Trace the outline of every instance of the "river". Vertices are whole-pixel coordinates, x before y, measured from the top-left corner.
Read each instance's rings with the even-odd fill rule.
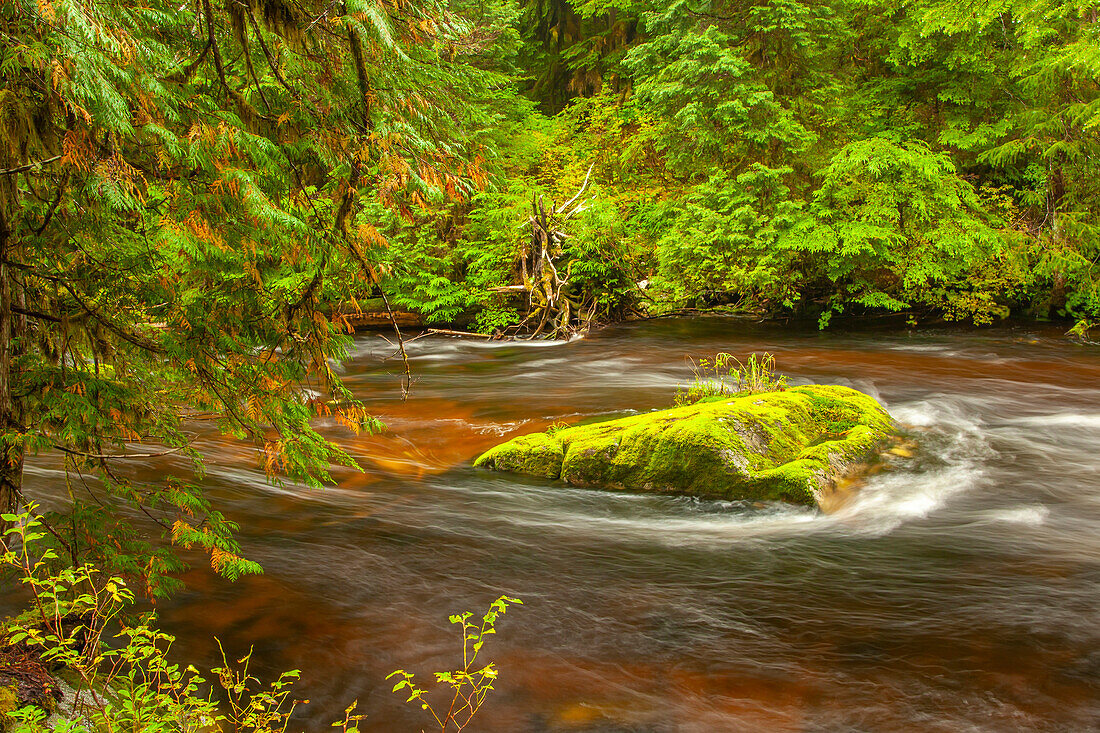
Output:
[[[232,585],[199,568],[187,574],[190,589],[159,608],[164,628],[179,636],[176,653],[209,666],[216,661],[215,635],[234,656],[254,645],[256,670],[302,669],[298,695],[313,700],[295,715],[296,727],[322,732],[356,698],[367,715],[363,731],[430,730],[418,707],[404,705],[384,677],[398,667],[428,674],[455,666],[459,645],[448,614],[483,608],[501,593],[521,598],[484,649],[501,670],[496,690],[469,731],[703,732],[712,731],[1084,731],[1100,727],[1100,349],[1068,342],[1057,328],[1032,325],[989,329],[813,331],[720,318],[628,323],[570,343],[493,343],[430,336],[410,343],[413,395],[401,403],[392,346],[379,336],[361,335],[343,369],[348,384],[389,427],[384,435],[355,437],[334,425],[325,430],[361,461],[365,471],[337,470],[336,485],[321,492],[267,483],[250,447],[208,435],[209,488],[227,515],[241,523],[244,551],[267,571]],[[549,426],[663,408],[691,375],[685,357],[770,351],[792,381],[846,384],[879,398],[919,444],[914,457],[870,478],[854,500],[829,516],[799,508],[598,492],[470,468],[473,457],[503,439]]]

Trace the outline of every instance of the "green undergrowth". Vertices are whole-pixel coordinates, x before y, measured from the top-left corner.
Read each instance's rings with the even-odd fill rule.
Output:
[[[32,599],[21,615],[0,622],[0,733],[288,733],[296,707],[309,703],[292,696],[300,672],[291,669],[266,684],[250,671],[253,650],[239,658],[228,656],[218,640],[222,663],[207,674],[192,665],[172,662],[174,638],[156,628],[154,615],[134,615],[135,596],[121,577],[108,576],[91,565],[65,566],[57,552],[43,545],[46,527],[33,504],[24,513],[0,515],[12,525],[0,534],[0,574],[17,579]],[[475,623],[471,612],[453,615],[450,622],[461,627],[461,656],[457,666],[431,674],[435,681],[420,689],[412,674],[400,669],[389,676],[401,678],[392,690],[409,695],[406,701],[425,713],[425,730],[460,731],[471,723],[492,692],[500,672],[483,647],[488,636],[497,633],[497,621],[518,599],[501,595]],[[329,730],[358,733],[363,719],[357,700],[351,702]],[[52,692],[71,688],[58,705]]]

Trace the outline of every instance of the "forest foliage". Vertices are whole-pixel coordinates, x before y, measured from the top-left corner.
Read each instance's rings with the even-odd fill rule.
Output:
[[[600,290],[603,319],[629,308],[655,312],[724,305],[769,315],[817,318],[823,327],[836,314],[902,313],[911,321],[940,317],[986,324],[1009,315],[1067,319],[1084,327],[1100,317],[1097,162],[1100,127],[1100,42],[1096,3],[1038,1],[967,3],[934,0],[917,2],[685,0],[671,3],[624,0],[591,0],[585,3],[524,2],[526,50],[518,55],[521,94],[539,105],[521,121],[522,136],[501,150],[502,183],[464,208],[420,214],[439,217],[455,245],[444,248],[452,259],[436,259],[430,287],[403,280],[406,303],[449,320],[463,307],[476,313],[499,312],[507,300],[486,290],[485,282],[508,282],[511,262],[486,254],[515,252],[499,245],[504,224],[516,219],[532,189],[567,197],[593,163],[595,203],[565,247],[562,257],[594,271],[576,290]],[[452,288],[451,305],[437,310],[431,298],[445,280]],[[514,209],[491,238],[482,222]]]

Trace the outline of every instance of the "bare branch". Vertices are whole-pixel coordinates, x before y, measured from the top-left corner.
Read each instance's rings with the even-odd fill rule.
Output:
[[[589,168],[581,187],[573,197],[555,211],[560,214],[565,212],[584,192],[587,188],[594,165],[593,163]]]
[[[0,170],[0,175],[13,175],[29,171],[43,166],[61,159],[64,155],[57,155],[46,159],[29,163],[15,168]]]
[[[119,454],[97,454],[89,453],[68,448],[60,445],[54,444],[54,448],[67,454],[95,460],[106,460],[131,459],[157,457],[173,454],[185,449],[182,447],[169,449],[158,452]]]

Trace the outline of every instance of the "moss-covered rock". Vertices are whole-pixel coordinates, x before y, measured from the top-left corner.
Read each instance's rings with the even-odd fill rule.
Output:
[[[779,500],[811,505],[824,503],[839,481],[857,472],[895,432],[895,425],[885,409],[872,398],[848,387],[809,385],[778,392],[718,398],[691,405],[599,423],[522,436],[490,449],[475,461],[475,466],[564,480],[578,486],[680,494],[721,499]]]
[[[493,468],[502,471],[552,478],[559,478],[565,457],[564,443],[556,439],[556,433],[535,433],[516,438],[493,449]]]
[[[17,689],[14,684],[2,684],[0,687],[0,733],[8,730],[11,726],[13,722],[9,714],[20,707],[18,699]]]
[[[22,643],[8,643],[4,632],[0,631],[0,733],[4,733],[13,727],[12,712],[27,707],[37,708],[47,715],[55,712],[59,695],[57,681],[51,672],[49,665],[42,657],[40,648]]]

